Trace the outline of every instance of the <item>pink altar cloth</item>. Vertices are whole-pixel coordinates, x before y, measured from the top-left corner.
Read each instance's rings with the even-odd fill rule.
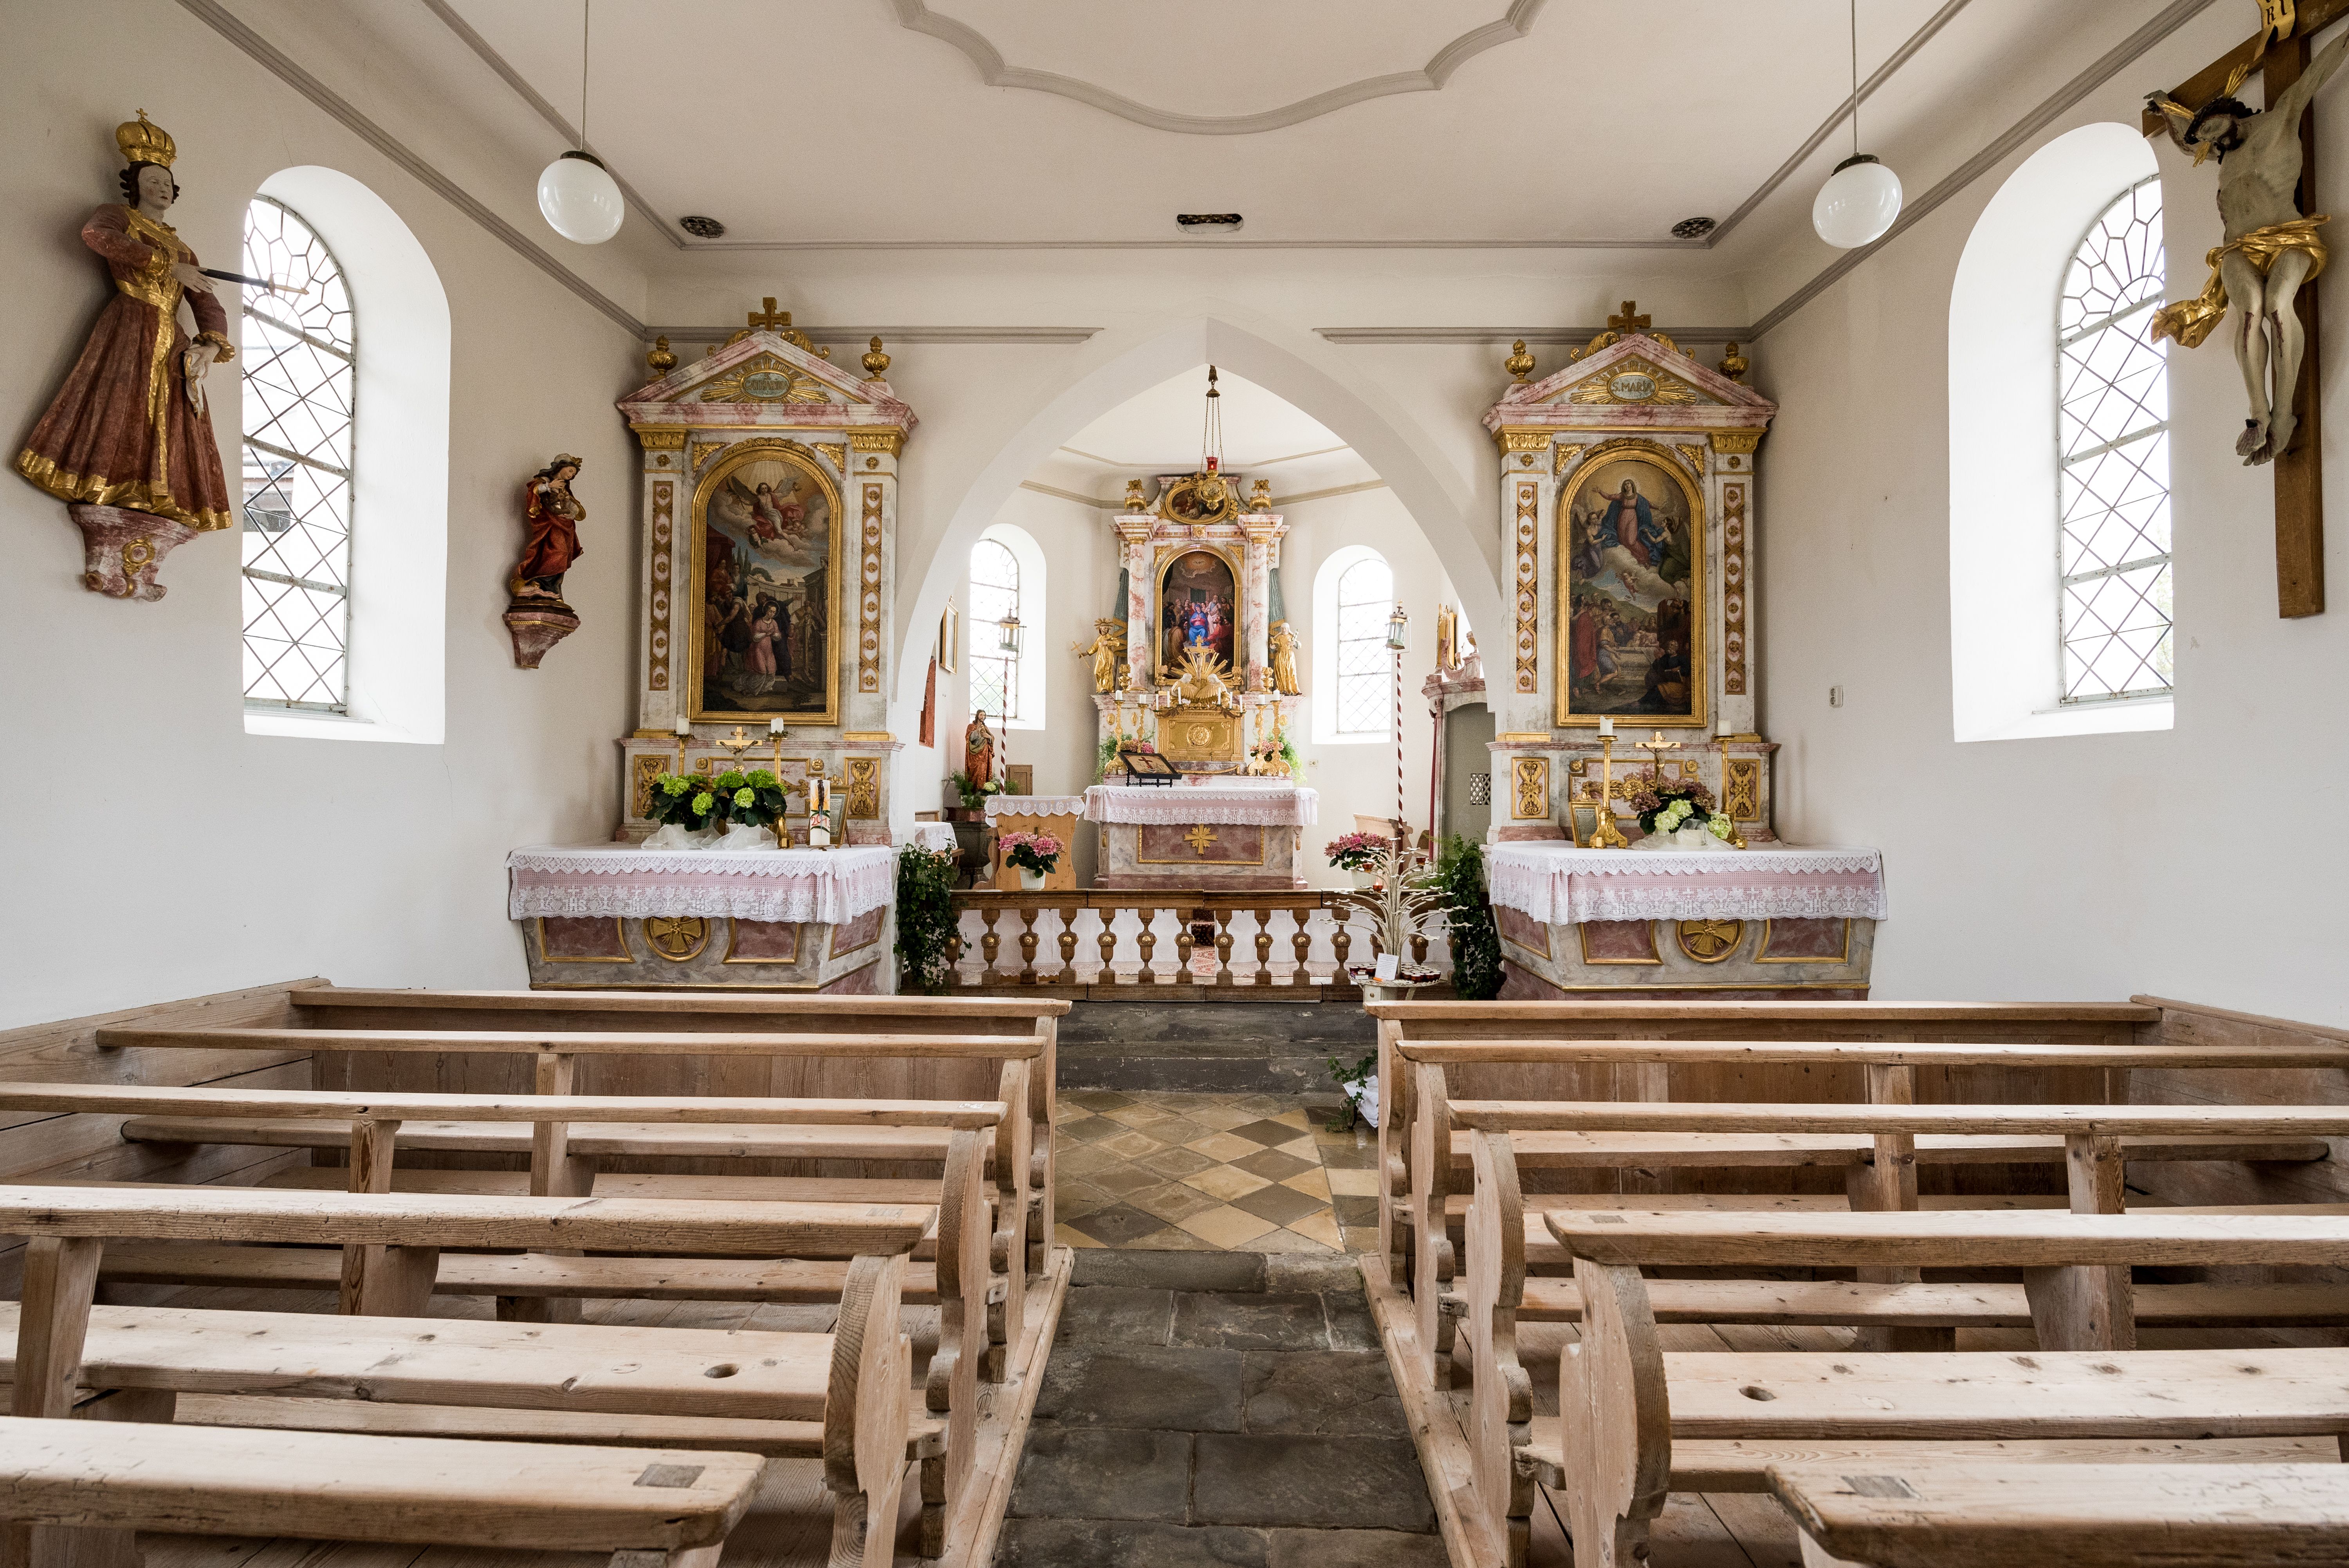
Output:
[[[607,916],[634,919],[656,917],[721,917],[761,921],[839,924],[891,902],[895,888],[895,853],[888,846],[866,846],[830,849],[649,851],[621,845],[539,846],[515,850],[509,856],[510,918]]]
[[[1756,846],[1744,851],[1587,849],[1549,841],[1486,846],[1486,881],[1493,903],[1520,910],[1543,924],[1645,919],[1849,918],[1885,919],[1887,909],[1879,851],[1868,848]]]
[[[1180,783],[1165,786],[1094,784],[1084,793],[1084,816],[1097,823],[1148,826],[1216,824],[1296,826],[1312,826],[1318,815],[1318,791],[1282,781],[1269,780],[1257,784],[1224,783],[1198,785]]]

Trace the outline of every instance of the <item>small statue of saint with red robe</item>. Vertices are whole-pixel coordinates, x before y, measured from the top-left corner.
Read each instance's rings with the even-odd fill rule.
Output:
[[[569,488],[583,463],[578,457],[560,453],[528,481],[525,487],[525,545],[508,584],[512,601],[516,607],[569,609],[562,596],[562,577],[583,552],[577,524],[585,519],[585,508]]]

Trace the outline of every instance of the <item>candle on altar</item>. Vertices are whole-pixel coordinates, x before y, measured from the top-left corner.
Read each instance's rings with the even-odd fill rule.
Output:
[[[1612,717],[1602,717],[1599,722],[1599,734],[1603,737],[1611,737],[1615,734],[1614,722]]]
[[[690,735],[692,729],[689,714],[680,711],[676,720],[674,726],[674,732],[679,735]]]

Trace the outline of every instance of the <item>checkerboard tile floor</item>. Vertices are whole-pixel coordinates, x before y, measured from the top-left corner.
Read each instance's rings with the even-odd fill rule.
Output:
[[[1056,1130],[1058,1241],[1077,1248],[1336,1253],[1373,1250],[1376,1244],[1375,1131],[1371,1129],[1334,1130],[1296,1097],[1147,1091],[1075,1090],[1060,1094]]]

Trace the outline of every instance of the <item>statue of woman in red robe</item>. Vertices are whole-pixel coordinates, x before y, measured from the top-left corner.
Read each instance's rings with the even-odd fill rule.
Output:
[[[527,482],[525,491],[526,543],[508,585],[514,602],[542,607],[568,607],[562,598],[562,576],[584,551],[576,527],[585,519],[585,508],[569,488],[582,465],[580,458],[560,453]]]
[[[26,480],[79,509],[105,509],[163,520],[195,533],[224,529],[236,520],[203,394],[207,369],[234,358],[226,313],[191,250],[162,219],[179,192],[171,169],[177,154],[171,137],[148,120],[142,112],[115,132],[127,165],[119,175],[124,202],[98,206],[81,229],[81,241],[105,262],[116,291],[98,314],[80,356],[13,464]],[[179,307],[184,299],[199,329],[191,340],[179,323]],[[149,559],[186,534],[172,531],[151,541]]]

